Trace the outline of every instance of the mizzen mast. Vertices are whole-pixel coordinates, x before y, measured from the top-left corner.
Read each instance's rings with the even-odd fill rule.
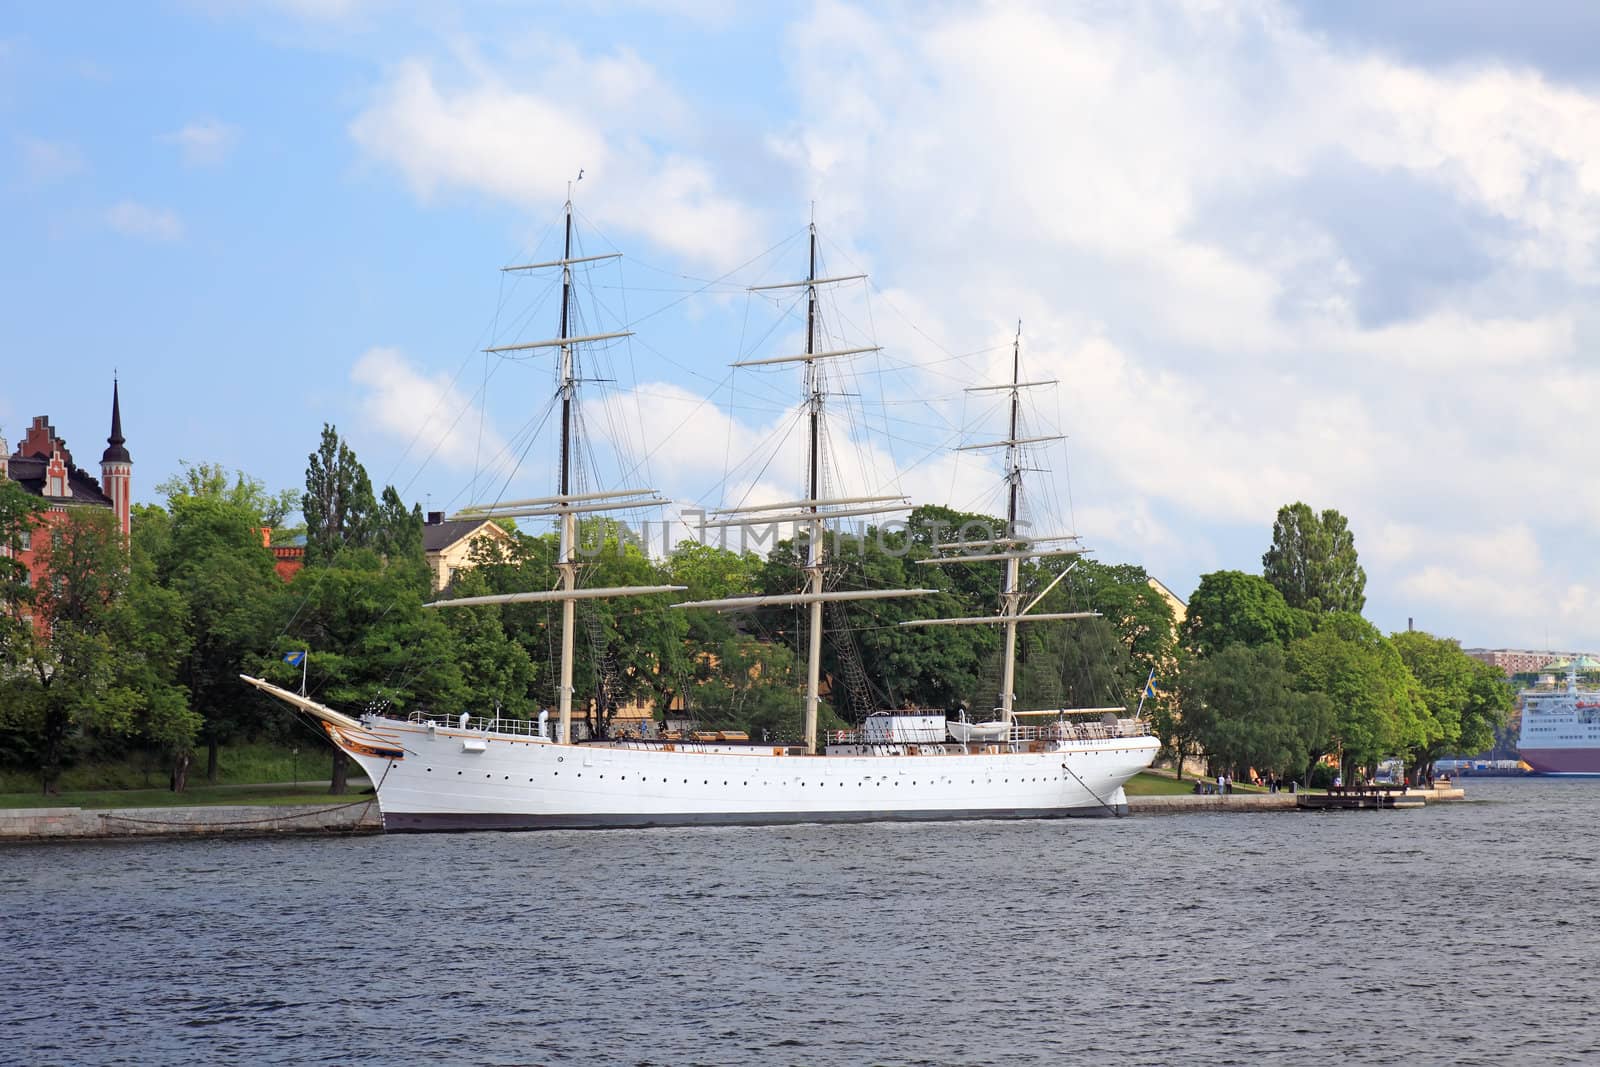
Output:
[[[918,562],[934,566],[973,562],[1004,562],[999,614],[993,616],[915,620],[899,623],[906,627],[949,625],[1001,625],[1003,629],[1001,682],[997,709],[1008,730],[1014,717],[1016,632],[1019,623],[1076,619],[1097,616],[1098,612],[1028,613],[1067,572],[1063,571],[1047,588],[1024,606],[1020,580],[1020,561],[1039,557],[1079,555],[1085,551],[1073,536],[1022,537],[1020,514],[1024,446],[1063,439],[1061,434],[1021,437],[1020,400],[1022,389],[1057,384],[1055,380],[1022,381],[1020,369],[1020,321],[1013,344],[1013,373],[1008,384],[971,387],[967,392],[1010,391],[1008,431],[1004,440],[961,446],[963,451],[1006,448],[1007,510],[1005,536],[991,540],[937,544],[933,548],[962,554],[932,557]],[[1036,547],[1035,542],[1060,542],[1062,547]]]

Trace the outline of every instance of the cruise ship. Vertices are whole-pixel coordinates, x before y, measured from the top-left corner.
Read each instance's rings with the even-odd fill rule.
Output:
[[[1564,687],[1525,689],[1521,695],[1523,709],[1519,745],[1520,758],[1538,775],[1600,775],[1600,690],[1579,689],[1577,677],[1577,661],[1575,657],[1568,667]]]

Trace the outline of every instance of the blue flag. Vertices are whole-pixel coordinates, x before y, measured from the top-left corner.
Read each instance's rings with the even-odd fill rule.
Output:
[[[1144,697],[1150,699],[1156,698],[1159,694],[1153,683],[1153,670],[1147,680],[1147,684],[1144,691]]]
[[[303,661],[307,653],[304,651],[296,651],[285,654],[282,658],[284,662],[293,665],[300,665]]]

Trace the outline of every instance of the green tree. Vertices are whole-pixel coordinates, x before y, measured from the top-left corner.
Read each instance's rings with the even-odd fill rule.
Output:
[[[1419,686],[1419,695],[1437,729],[1426,731],[1406,756],[1413,775],[1421,775],[1437,757],[1454,753],[1474,754],[1492,744],[1495,726],[1503,725],[1513,703],[1513,694],[1500,670],[1466,655],[1456,640],[1439,638],[1421,631],[1407,631],[1394,634],[1390,639]]]
[[[141,631],[142,623],[122,600],[129,586],[129,557],[114,515],[103,509],[73,508],[32,544],[36,560],[50,579],[33,591],[30,607],[41,626],[14,629],[7,636],[18,644],[7,652],[12,667],[0,677],[0,730],[7,734],[8,748],[28,759],[38,771],[44,793],[55,793],[62,770],[84,753],[109,740],[136,737],[146,722],[140,717],[153,710],[158,716],[170,711],[174,697],[158,663],[148,659],[144,642],[160,635]]]
[[[1299,775],[1333,726],[1334,708],[1325,694],[1295,692],[1284,651],[1273,643],[1254,647],[1235,642],[1211,656],[1196,661],[1183,673],[1179,695],[1184,723],[1208,755],[1214,770],[1272,772],[1281,775]]]
[[[1303,613],[1291,608],[1277,588],[1263,578],[1237,571],[1219,571],[1204,575],[1188,604],[1180,642],[1189,652],[1202,656],[1212,654],[1235,642],[1252,647],[1270,643],[1286,646],[1293,640],[1310,632],[1310,619]]]
[[[412,581],[424,595],[431,589],[432,577],[427,564],[423,538],[423,518],[420,506],[415,504],[408,511],[393,486],[385,486],[371,523],[371,545],[388,566],[401,569],[401,576]]]
[[[301,512],[306,525],[307,541],[305,559],[307,566],[326,565],[345,547],[363,547],[371,543],[374,516],[377,509],[370,479],[365,469],[331,424],[324,424],[318,449],[309,455],[305,493],[301,499]]]
[[[221,464],[180,460],[182,471],[156,484],[156,490],[163,494],[170,509],[178,499],[187,497],[220,500],[243,508],[256,517],[259,525],[278,530],[283,528],[286,517],[295,511],[300,502],[296,493],[290,488],[270,493],[261,481],[238,470],[231,471]]]
[[[1404,754],[1438,736],[1440,729],[1422,700],[1419,686],[1392,643],[1361,617],[1347,612],[1327,615],[1314,633],[1293,643],[1288,650],[1296,687],[1300,692],[1324,694],[1338,711],[1332,732],[1315,746],[1311,762],[1330,751],[1340,751],[1342,767],[1374,768],[1381,760]]]
[[[270,553],[262,546],[257,526],[260,520],[250,504],[218,496],[175,496],[166,546],[156,564],[163,584],[182,599],[188,650],[181,663],[178,677],[189,693],[190,706],[204,719],[200,734],[207,747],[207,781],[217,781],[220,747],[262,726],[261,704],[244,693],[237,678],[280,627],[276,608],[282,591]]]
[[[12,674],[24,664],[34,629],[32,621],[35,596],[28,569],[19,555],[31,543],[45,510],[44,501],[10,479],[0,479],[0,678]]]
[[[1264,575],[1290,606],[1316,614],[1326,612],[1350,612],[1359,614],[1364,606],[1365,571],[1361,568],[1347,519],[1338,510],[1326,509],[1319,516],[1303,501],[1281,507],[1274,524],[1272,544],[1263,556]]]

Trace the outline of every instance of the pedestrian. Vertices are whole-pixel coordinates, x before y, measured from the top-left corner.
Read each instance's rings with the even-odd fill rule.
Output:
[[[1226,783],[1227,779],[1225,774],[1219,773],[1217,776],[1217,792],[1219,795],[1226,792]]]

